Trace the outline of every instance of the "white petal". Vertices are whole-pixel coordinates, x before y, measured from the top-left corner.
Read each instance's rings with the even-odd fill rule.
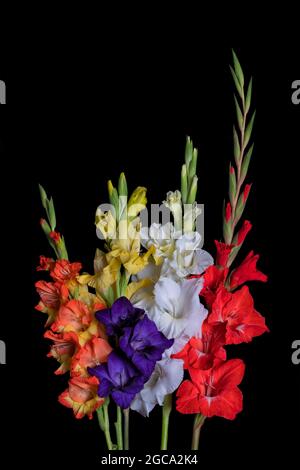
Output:
[[[179,386],[183,379],[183,360],[164,358],[156,364],[155,369],[151,377],[142,390],[135,398],[131,405],[131,409],[135,410],[144,416],[148,416],[150,412],[157,403],[162,406],[166,395],[174,392]]]
[[[159,308],[171,314],[175,313],[176,309],[176,305],[178,301],[181,294],[181,288],[176,282],[171,279],[165,278],[160,278],[156,285],[154,289],[155,301]]]
[[[210,266],[214,264],[214,261],[212,257],[207,251],[201,249],[196,251],[195,256],[195,260],[194,264],[196,267],[197,271],[190,274],[201,274]]]

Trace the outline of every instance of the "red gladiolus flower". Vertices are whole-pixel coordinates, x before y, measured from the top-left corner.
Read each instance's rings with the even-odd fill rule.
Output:
[[[67,304],[62,306],[59,310],[55,321],[51,327],[53,331],[58,332],[69,331],[78,332],[84,331],[90,324],[92,320],[92,315],[89,309],[82,301],[78,300],[72,299]]]
[[[260,335],[269,330],[265,324],[265,320],[254,308],[254,302],[247,286],[244,286],[243,288],[234,293],[230,293],[223,288],[220,288],[208,319],[209,324],[213,324],[224,323],[226,328],[226,344],[238,344],[244,342],[250,342],[252,338]]]
[[[39,259],[40,264],[39,265],[36,269],[38,271],[48,271],[54,268],[55,262],[52,258],[48,258],[43,256],[40,256],[40,261]]]
[[[223,267],[226,267],[227,265],[228,260],[232,250],[234,247],[234,245],[228,245],[222,242],[215,240],[215,244],[217,249],[216,261],[216,265]]]
[[[56,244],[60,242],[61,238],[61,236],[58,232],[52,231],[51,231],[49,235],[49,236]]]
[[[70,366],[72,358],[77,348],[79,347],[77,334],[73,332],[65,332],[60,334],[56,334],[49,330],[44,334],[44,338],[49,339],[53,341],[50,351],[47,356],[55,358],[61,365],[55,372],[56,375],[61,375],[70,370]]]
[[[206,370],[213,367],[215,365],[226,360],[226,352],[222,346],[225,344],[225,339],[224,328],[218,326],[210,325],[206,320],[202,327],[202,338],[191,338],[182,351],[176,354],[172,355],[172,358],[184,360],[184,368],[189,370],[194,369]]]
[[[98,397],[97,392],[99,383],[97,377],[73,377],[69,382],[69,388],[64,392],[60,395],[58,399],[60,403],[69,408],[73,409],[74,414],[77,419],[81,419],[83,416],[87,415],[91,420],[93,412],[103,404],[104,400],[103,398]]]
[[[238,246],[242,244],[244,241],[247,235],[251,229],[252,228],[252,224],[247,220],[245,220],[242,226],[237,235],[237,244]]]
[[[60,281],[63,282],[71,280],[75,278],[76,278],[82,267],[81,263],[78,262],[72,263],[66,260],[57,260],[53,269],[50,273],[51,277],[56,281]]]
[[[218,268],[214,265],[208,267],[203,276],[204,284],[200,294],[205,300],[208,307],[210,308],[215,300],[217,291],[220,286],[224,284],[228,274],[228,268],[222,269]]]
[[[77,353],[73,359],[71,368],[72,372],[72,375],[88,375],[87,370],[88,367],[94,367],[98,365],[107,361],[107,357],[112,352],[112,348],[106,340],[101,338],[94,337],[81,348]]]
[[[233,271],[230,277],[230,289],[234,289],[248,281],[257,281],[266,282],[268,279],[268,277],[260,271],[258,270],[256,266],[259,259],[259,255],[255,255],[252,250],[247,256],[240,266]]]
[[[230,202],[228,202],[226,206],[225,215],[225,219],[227,223],[230,221],[232,214],[232,208]]]
[[[253,184],[246,184],[244,189],[243,196],[243,200],[244,204],[245,204],[248,198],[252,185]]]
[[[206,371],[196,370],[191,370],[191,375],[192,381],[187,380],[182,383],[177,392],[177,402],[176,407],[179,412],[186,414],[200,413],[207,417],[218,416],[233,420],[242,409],[243,403],[243,398],[242,393],[238,387],[244,375],[245,367],[244,362],[238,359],[234,359],[223,363],[213,368]]]

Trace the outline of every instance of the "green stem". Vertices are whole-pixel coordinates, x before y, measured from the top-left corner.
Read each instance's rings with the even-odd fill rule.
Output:
[[[128,407],[126,410],[125,408],[123,412],[124,414],[124,448],[125,450],[129,450],[129,416],[130,410]]]
[[[204,416],[200,414],[195,415],[195,416],[193,428],[192,444],[191,449],[194,450],[198,450],[199,446],[200,431],[205,420],[205,416]]]
[[[103,410],[103,409],[102,405],[101,407],[97,409],[97,413],[98,421],[100,427],[103,432],[105,431],[105,422]]]
[[[113,449],[113,444],[111,440],[110,431],[109,417],[108,413],[109,399],[106,399],[104,404],[103,405],[103,412],[104,424],[103,422],[104,428],[104,432],[107,444],[108,449],[111,450]]]
[[[161,444],[161,450],[167,450],[168,442],[169,417],[172,409],[172,394],[168,394],[170,395],[166,395],[164,402],[162,413],[162,425]]]
[[[121,409],[118,405],[117,408],[117,421],[115,422],[115,426],[117,438],[117,444],[118,450],[123,450],[123,445],[122,426],[122,414]]]

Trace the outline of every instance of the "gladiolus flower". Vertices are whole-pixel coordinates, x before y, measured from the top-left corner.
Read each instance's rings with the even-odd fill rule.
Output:
[[[55,264],[55,262],[52,258],[48,258],[43,256],[40,256],[39,262],[40,262],[39,266],[35,269],[38,271],[47,271],[52,270]]]
[[[78,300],[72,299],[66,305],[62,306],[58,312],[56,319],[52,326],[52,330],[56,332],[70,331],[79,332],[86,330],[90,324],[92,320],[92,315],[89,309],[82,301]]]
[[[251,229],[252,228],[252,224],[247,220],[245,220],[242,226],[237,235],[237,244],[238,246],[242,244],[244,241],[247,235]]]
[[[244,189],[243,196],[243,200],[244,204],[245,204],[248,198],[252,185],[253,184],[246,184]]]
[[[204,284],[202,289],[199,295],[204,298],[206,302],[206,305],[210,308],[215,300],[217,292],[220,286],[224,284],[228,274],[228,268],[222,269],[218,268],[215,266],[210,266],[206,271],[203,276]]]
[[[50,351],[47,356],[55,358],[61,365],[55,372],[56,375],[60,375],[63,374],[69,370],[71,361],[74,354],[79,345],[78,344],[78,338],[75,332],[65,332],[58,334],[53,333],[50,329],[44,334],[44,338],[49,339],[53,341]]]
[[[183,361],[176,359],[165,358],[158,362],[157,362],[154,370],[150,378],[141,391],[136,396],[131,405],[131,409],[136,411],[145,417],[148,416],[152,409],[158,404],[162,406],[164,402],[166,395],[173,393],[178,387],[182,381],[183,377]]]
[[[99,383],[96,377],[72,377],[69,383],[69,388],[64,392],[60,395],[58,399],[60,403],[69,408],[73,409],[74,414],[77,419],[80,419],[86,415],[91,419],[92,419],[93,412],[103,404],[104,400],[103,398],[98,396],[97,393],[98,385]]]
[[[226,329],[226,344],[238,344],[244,342],[250,342],[255,336],[259,336],[265,332],[269,331],[265,324],[265,320],[254,308],[254,304],[253,299],[249,291],[248,287],[245,286],[234,293],[230,293],[223,288],[220,288],[208,319],[209,324],[223,324]]]
[[[98,366],[93,368],[89,368],[88,371],[90,374],[95,376],[99,379],[100,383],[98,391],[99,396],[103,397],[107,397],[110,393],[113,399],[121,408],[125,409],[129,407],[135,396],[143,387],[145,380],[144,376],[139,372],[127,358],[114,351],[109,355],[107,363]]]
[[[165,277],[159,279],[155,286],[151,303],[149,298],[145,297],[145,301],[141,300],[137,305],[142,307],[145,305],[147,316],[154,321],[158,329],[169,339],[175,338],[174,346],[172,348],[173,353],[180,351],[191,337],[200,334],[202,324],[207,315],[207,311],[199,300],[199,292],[203,284],[202,279],[193,279],[176,282],[169,278]]]
[[[139,308],[134,307],[129,300],[125,297],[121,297],[115,301],[111,308],[98,311],[95,315],[99,322],[105,325],[107,334],[108,336],[117,335],[121,334],[125,327],[132,326],[144,315],[145,311]]]
[[[58,310],[68,299],[69,292],[67,287],[63,284],[56,282],[55,283],[42,281],[38,281],[35,286],[39,295],[41,299],[39,303],[35,308],[47,314],[48,318],[45,326],[48,326],[54,322],[57,316]]]
[[[226,206],[225,215],[225,219],[227,224],[230,220],[232,215],[232,208],[230,202],[228,202]]]
[[[268,277],[260,271],[258,270],[256,266],[259,259],[259,255],[254,255],[254,251],[251,251],[240,265],[240,266],[233,271],[230,277],[230,289],[235,289],[246,282],[251,281],[257,281],[266,282],[268,279]]]
[[[134,327],[126,327],[119,341],[119,347],[133,363],[136,367],[145,377],[149,378],[153,371],[157,361],[161,360],[163,352],[174,344],[174,339],[167,339],[157,328],[154,322],[152,321],[145,315],[142,319],[138,321]]]
[[[51,231],[49,235],[49,236],[56,244],[60,242],[61,238],[61,236],[58,232],[54,231]]]
[[[67,287],[58,283],[48,282],[42,281],[38,281],[35,285],[37,291],[41,298],[42,303],[47,307],[54,309],[59,309],[62,299],[66,300],[68,296],[68,291]]]
[[[194,369],[206,370],[211,368],[215,365],[226,360],[226,352],[223,347],[225,343],[224,329],[217,326],[212,326],[205,321],[202,328],[202,338],[191,338],[182,351],[176,354],[172,355],[172,358],[184,360],[184,368],[189,370]]]
[[[166,277],[170,277],[177,280],[183,279],[190,275],[202,274],[209,266],[213,264],[213,259],[209,253],[201,249],[201,237],[199,233],[195,232],[189,232],[191,233],[186,233],[176,240],[174,249],[172,255],[164,261],[162,268],[162,276]]]
[[[101,338],[94,337],[89,341],[81,348],[79,350],[73,359],[71,368],[72,370],[72,375],[80,375],[82,376],[87,374],[87,367],[94,367],[102,363],[106,362],[109,355],[112,351],[112,348],[106,340]]]
[[[177,410],[182,413],[186,414],[195,413],[200,413],[207,417],[218,416],[233,420],[242,409],[243,401],[242,393],[238,387],[244,375],[245,367],[244,362],[238,359],[233,359],[221,364],[214,368],[206,371],[194,370],[191,375],[192,381],[187,380],[182,383],[177,392]]]
[[[234,245],[229,245],[219,241],[215,240],[215,243],[217,250],[216,265],[223,267],[226,267],[228,262],[229,257],[233,248],[234,248]]]
[[[72,263],[66,260],[57,260],[54,267],[50,273],[51,277],[56,281],[66,282],[67,281],[74,279],[78,274],[82,267],[81,263],[78,262]]]

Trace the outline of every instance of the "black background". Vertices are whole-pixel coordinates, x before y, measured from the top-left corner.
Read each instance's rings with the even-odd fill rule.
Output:
[[[84,56],[70,61],[68,56],[59,64],[54,59],[36,68],[34,73],[13,77],[6,75],[8,106],[1,108],[2,199],[2,314],[0,337],[7,342],[7,365],[0,368],[2,404],[7,419],[1,422],[7,442],[16,446],[9,458],[39,466],[42,457],[59,468],[67,464],[76,466],[86,458],[86,464],[99,462],[104,440],[95,420],[76,421],[69,410],[57,403],[57,396],[67,387],[67,377],[54,377],[55,363],[45,357],[49,348],[43,337],[43,315],[33,309],[38,300],[33,287],[38,278],[35,268],[40,254],[49,255],[50,251],[39,226],[39,218],[43,215],[37,187],[39,181],[55,199],[59,231],[64,234],[71,260],[81,260],[87,271],[91,270],[95,248],[100,245],[93,224],[96,205],[107,201],[106,182],[110,177],[115,181],[121,171],[125,171],[131,189],[138,185],[147,186],[149,203],[160,203],[167,191],[179,188],[186,135],[190,135],[199,150],[199,202],[205,204],[205,248],[214,255],[213,239],[221,239],[221,211],[228,184],[228,164],[232,156],[233,88],[228,66],[231,60],[230,47],[199,47],[196,51],[169,44],[158,48],[148,47],[142,51],[123,46],[101,53],[99,59]],[[271,463],[283,456],[292,463],[299,437],[300,402],[299,367],[291,363],[292,341],[299,339],[298,270],[299,261],[298,222],[299,184],[298,179],[300,107],[291,103],[291,83],[300,76],[299,54],[290,47],[278,49],[260,45],[251,47],[236,47],[246,76],[254,75],[254,103],[258,112],[254,134],[256,144],[248,180],[254,183],[245,216],[254,224],[241,256],[252,249],[261,254],[260,268],[271,277],[268,284],[250,285],[258,311],[265,315],[271,332],[249,344],[228,348],[229,356],[243,358],[247,366],[245,378],[241,387],[244,394],[244,410],[233,423],[216,417],[207,421],[203,429],[200,450],[202,464],[221,464],[226,468],[237,468],[246,463]],[[157,407],[148,421],[132,412],[132,450],[154,450],[159,448],[160,432],[160,411]],[[171,419],[170,449],[189,449],[191,434],[191,417],[174,414]]]

